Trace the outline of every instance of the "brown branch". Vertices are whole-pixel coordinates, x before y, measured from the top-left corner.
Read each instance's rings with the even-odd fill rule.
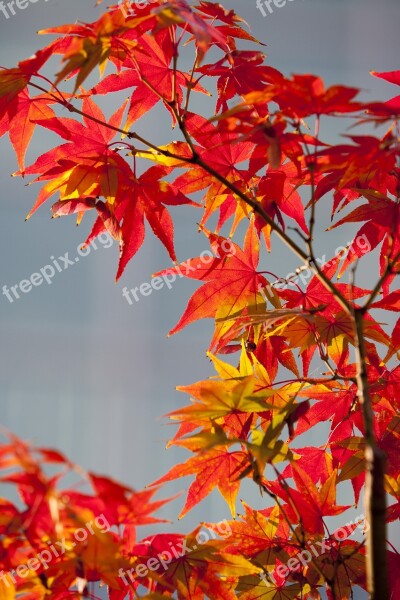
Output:
[[[384,479],[386,460],[384,452],[377,447],[373,426],[374,418],[367,371],[367,359],[363,326],[364,317],[362,308],[355,311],[356,351],[358,368],[357,377],[358,397],[362,410],[365,432],[366,448],[365,452],[366,466],[365,499],[366,517],[369,527],[367,534],[366,555],[367,587],[371,600],[389,600],[386,537],[386,495],[384,485]]]

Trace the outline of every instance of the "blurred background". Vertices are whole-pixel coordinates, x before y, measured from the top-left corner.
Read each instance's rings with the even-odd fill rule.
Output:
[[[188,454],[173,448],[165,450],[166,442],[175,433],[161,416],[187,403],[187,398],[175,391],[175,386],[188,384],[214,374],[205,353],[212,331],[212,321],[203,321],[168,339],[166,334],[177,321],[195,287],[194,282],[179,279],[171,290],[163,289],[130,305],[121,294],[125,285],[129,289],[150,281],[153,273],[171,264],[160,242],[148,231],[145,243],[116,286],[114,282],[118,257],[117,243],[108,248],[97,241],[97,249],[65,271],[11,303],[4,295],[0,295],[1,342],[0,383],[2,390],[0,420],[3,426],[35,444],[58,448],[86,469],[117,478],[138,489],[160,477],[175,464],[187,459]],[[399,0],[293,0],[264,18],[253,0],[226,0],[222,5],[236,10],[247,21],[253,35],[267,44],[268,63],[287,74],[295,72],[320,74],[328,84],[340,83],[362,88],[364,99],[387,99],[395,95],[395,88],[369,75],[369,70],[388,71],[399,68]],[[0,139],[1,215],[0,234],[1,287],[15,285],[66,252],[74,259],[92,224],[90,215],[77,229],[73,217],[50,221],[50,204],[45,205],[25,224],[24,219],[35,200],[40,187],[9,176],[18,168],[8,138]],[[37,30],[78,20],[89,22],[98,19],[102,6],[94,8],[94,0],[40,0],[8,18],[0,12],[0,64],[10,68],[53,38],[35,35]],[[173,529],[188,530],[200,521],[229,518],[229,512],[216,492],[179,523],[175,520],[182,506],[182,497],[164,509],[161,515],[174,521]],[[172,212],[176,220],[176,246],[179,259],[184,260],[207,248],[204,239],[194,234],[198,215],[194,209],[183,208]],[[146,133],[146,137],[161,143],[175,138],[165,113],[158,111],[141,121],[138,130]],[[55,137],[41,129],[28,150],[27,165],[55,144]],[[351,239],[346,229],[318,239],[320,256]],[[251,485],[244,485],[239,497],[261,508],[266,502]],[[283,250],[279,255],[279,272],[286,275],[296,264]],[[189,488],[187,479],[170,484],[164,495]],[[108,116],[115,110],[117,101],[104,99],[100,102]],[[368,266],[360,271],[360,284],[372,283]],[[213,104],[203,98],[205,116],[212,115]],[[351,504],[351,495],[338,499]]]

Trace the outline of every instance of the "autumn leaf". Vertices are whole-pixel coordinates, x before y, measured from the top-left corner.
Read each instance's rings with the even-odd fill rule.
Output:
[[[367,253],[372,251],[383,241],[381,249],[380,271],[382,275],[388,258],[396,256],[400,250],[400,240],[395,225],[399,219],[399,208],[398,204],[389,198],[376,194],[363,192],[369,202],[360,206],[352,211],[333,225],[331,229],[335,228],[345,223],[366,221],[364,225],[360,228],[355,236],[355,240],[366,240],[365,244],[352,244],[353,252],[348,253],[340,269],[339,276],[356,260]],[[395,275],[391,275],[384,284],[384,293],[388,293],[389,286]]]
[[[131,183],[131,196],[125,204],[124,219],[121,229],[122,237],[120,259],[116,279],[120,278],[127,264],[136,253],[141,246],[145,236],[144,218],[145,216],[154,233],[164,245],[173,261],[176,261],[173,238],[174,238],[174,228],[172,219],[165,205],[174,205],[191,204],[190,200],[174,185],[162,179],[168,172],[168,168],[158,167],[152,167]]]
[[[236,514],[235,502],[240,486],[239,476],[248,463],[247,454],[241,451],[229,452],[223,448],[209,450],[191,458],[185,463],[177,465],[170,470],[167,474],[151,485],[158,485],[188,475],[196,475],[196,479],[189,488],[186,503],[178,518],[183,518],[189,511],[203,499],[216,487],[224,498],[230,509],[232,516]]]
[[[15,150],[21,175],[24,175],[24,158],[35,128],[35,120],[54,118],[54,113],[48,104],[54,104],[55,100],[50,95],[44,94],[31,98],[25,87],[18,95],[17,101],[13,103],[14,108],[10,116],[6,112],[0,123],[0,137],[7,131],[9,132],[10,140]]]
[[[41,191],[35,204],[28,215],[27,219],[54,193],[59,189],[61,201],[99,195],[104,195],[111,204],[119,201],[132,177],[130,166],[111,148],[111,141],[115,136],[115,132],[104,124],[95,123],[90,117],[97,119],[101,122],[105,122],[105,116],[90,98],[85,98],[83,102],[83,109],[88,116],[83,117],[83,123],[70,119],[53,117],[49,119],[37,121],[42,126],[55,132],[68,142],[42,155],[29,167],[25,170],[26,174],[40,174],[35,181],[50,180]],[[110,119],[109,123],[113,126],[118,127],[121,121],[125,107],[124,103]]]
[[[18,111],[18,99],[22,93],[22,99],[26,98],[26,88],[32,77],[36,75],[40,69],[58,48],[58,42],[53,42],[43,49],[38,51],[31,57],[18,63],[18,68],[9,69],[0,66],[0,123],[6,113],[10,121],[15,117]]]
[[[168,416],[174,420],[195,419],[203,419],[205,418],[216,419],[227,416],[231,413],[244,413],[263,412],[270,406],[265,401],[266,396],[275,394],[273,390],[265,391],[257,394],[254,390],[255,382],[254,377],[250,376],[239,382],[213,381],[206,381],[190,386],[182,386],[177,389],[198,397],[201,401],[192,406],[172,412]]]
[[[244,163],[249,159],[255,145],[251,142],[238,141],[235,134],[221,133],[208,121],[200,116],[187,112],[185,119],[185,128],[196,143],[194,148],[204,162],[211,164],[216,171],[230,182],[240,187],[250,179],[250,174],[246,168],[239,168],[240,164]],[[201,222],[203,226],[214,212],[222,207],[231,195],[224,184],[217,181],[200,166],[194,163],[185,173],[177,178],[174,183],[182,192],[187,194],[207,189],[205,200],[205,210]]]
[[[319,115],[325,114],[358,112],[362,107],[362,103],[352,101],[360,90],[344,86],[332,86],[325,90],[322,79],[313,75],[296,75],[291,79],[279,78],[275,85],[268,86],[262,91],[253,91],[245,96],[245,103],[254,104],[273,101],[278,104],[283,114],[296,119],[301,119],[314,114]]]
[[[367,106],[367,110],[368,114],[373,114],[379,117],[392,117],[400,114],[400,95],[399,95],[383,103],[369,103]],[[371,71],[370,73],[374,76],[396,85],[400,85],[400,80],[399,71],[385,72],[381,72]]]
[[[127,22],[121,11],[117,10],[111,13],[106,12],[96,22],[88,24],[72,24],[40,30],[38,34],[63,34],[57,41],[57,52],[63,55],[62,61],[66,64],[56,76],[55,85],[59,84],[62,80],[77,73],[73,94],[76,92],[95,67],[99,66],[100,74],[103,74],[107,62],[111,57],[118,61],[123,61],[129,51],[136,47],[135,35],[132,31],[137,23]]]
[[[290,181],[288,167],[283,167],[279,170],[268,169],[267,175],[261,178],[257,183],[256,189],[257,197],[266,213],[270,216],[272,220],[276,219],[283,229],[285,229],[282,213],[286,214],[297,223],[304,233],[308,234],[308,228],[305,221],[304,214],[304,208],[299,194]],[[265,238],[268,250],[271,250],[270,240],[271,226],[265,224],[262,218],[257,216],[256,223],[259,232],[263,234]]]
[[[286,522],[280,518],[280,512],[277,506],[262,511],[253,509],[243,501],[244,514],[239,519],[229,522],[230,535],[224,542],[223,547],[226,552],[234,554],[238,553],[242,554],[248,558],[253,559],[257,557],[257,561],[265,567],[274,566],[277,558],[284,560],[288,558],[287,554],[284,550],[289,534],[289,528]],[[212,523],[205,523],[205,526],[218,534],[218,527]]]
[[[304,433],[319,423],[326,421],[330,421],[331,433],[332,433],[331,440],[335,441],[343,436],[347,437],[351,432],[354,425],[356,416],[360,409],[357,400],[356,393],[357,391],[354,384],[342,384],[338,382],[327,382],[323,384],[311,386],[304,390],[299,392],[299,395],[315,401],[303,416],[299,418],[297,426],[295,430],[295,435],[298,436]]]
[[[251,51],[242,51],[235,48],[219,61],[217,63],[204,65],[196,70],[209,77],[218,77],[217,83],[218,93],[216,112],[223,111],[228,111],[228,106],[227,102],[238,95],[242,96],[256,89],[261,91],[266,84],[278,78],[280,74],[276,69],[264,65],[265,55],[259,52]]]
[[[183,98],[183,89],[189,87],[191,80],[189,74],[177,70],[173,65],[173,58],[175,54],[175,48],[170,33],[165,28],[152,36],[144,34],[140,39],[140,44],[133,55],[128,56],[123,63],[123,68],[115,74],[108,75],[98,84],[91,89],[90,93],[104,95],[129,88],[134,90],[131,96],[127,119],[124,129],[129,130],[133,124],[152,109],[159,101],[163,100],[166,107],[170,108],[169,102],[175,101],[174,94],[180,106]],[[199,84],[192,84],[191,90],[208,94]],[[173,122],[175,118],[172,112]]]
[[[187,277],[204,281],[204,285],[193,294],[183,315],[176,326],[170,332],[170,336],[190,323],[202,318],[213,317],[218,313],[221,317],[221,309],[224,316],[228,317],[233,311],[237,311],[243,308],[251,301],[257,301],[259,286],[264,286],[266,282],[265,278],[256,270],[258,264],[259,242],[253,225],[250,225],[242,250],[234,243],[222,237],[211,233],[207,234],[216,256],[206,261],[201,257],[191,259],[174,268],[164,270],[156,275],[167,275],[179,273],[184,273]]]
[[[323,525],[323,516],[332,516],[340,514],[349,508],[349,506],[341,506],[336,504],[336,486],[338,474],[335,469],[330,476],[323,484],[318,487],[310,476],[293,461],[291,465],[294,480],[296,485],[296,489],[288,487],[283,488],[275,482],[269,482],[267,486],[286,502],[285,510],[289,517],[294,523],[300,516],[304,529],[308,532],[315,534],[323,534],[324,530]]]

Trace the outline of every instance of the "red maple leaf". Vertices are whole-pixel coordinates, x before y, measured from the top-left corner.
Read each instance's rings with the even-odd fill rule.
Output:
[[[189,488],[185,505],[178,518],[183,518],[191,509],[208,495],[216,486],[228,504],[233,517],[236,513],[235,504],[236,497],[240,487],[239,477],[248,465],[248,455],[242,451],[230,452],[222,448],[201,452],[184,463],[176,465],[164,476],[151,485],[157,485],[189,475],[196,475],[196,479]]]
[[[256,270],[259,257],[259,241],[255,231],[254,224],[250,224],[245,239],[243,250],[229,240],[211,233],[207,233],[215,254],[214,258],[210,257],[206,260],[201,256],[189,260],[174,268],[166,269],[156,275],[162,275],[183,274],[190,278],[207,282],[193,294],[184,313],[176,326],[170,332],[170,336],[190,323],[202,318],[215,317],[217,313],[221,316],[228,317],[241,310],[250,303],[257,304],[259,291],[266,283],[265,277]]]
[[[279,78],[280,74],[277,70],[264,64],[265,55],[259,52],[249,51],[243,51],[233,48],[226,56],[216,63],[205,65],[196,70],[209,77],[218,76],[217,84],[218,92],[218,96],[216,108],[216,112],[229,110],[227,102],[238,95],[242,96],[255,90],[260,90],[264,88],[266,84]]]
[[[131,184],[131,196],[126,198],[116,212],[118,216],[123,212],[124,218],[121,228],[121,253],[116,280],[120,278],[128,262],[136,253],[142,244],[145,236],[144,216],[147,219],[154,233],[161,241],[166,248],[172,260],[176,261],[176,257],[173,242],[174,228],[172,219],[165,205],[178,205],[191,203],[176,186],[160,179],[171,170],[164,167],[156,166],[149,169]]]
[[[296,524],[300,516],[304,530],[311,534],[324,534],[323,517],[328,516],[332,516],[340,514],[349,508],[349,506],[340,506],[336,504],[337,471],[335,469],[327,480],[318,487],[310,476],[293,461],[292,464],[292,473],[296,486],[296,490],[288,486],[283,487],[279,482],[268,482],[268,488],[275,493],[286,502],[285,510],[290,520]]]
[[[92,94],[107,94],[129,88],[134,88],[131,98],[125,129],[129,129],[135,122],[150,111],[159,101],[163,100],[166,107],[170,109],[169,103],[175,101],[174,92],[180,106],[183,95],[182,89],[188,86],[191,80],[189,75],[176,69],[172,63],[176,50],[168,30],[161,30],[153,36],[144,34],[140,39],[140,44],[133,54],[127,56],[123,63],[124,68],[117,73],[105,77],[101,82],[91,89]],[[195,84],[191,89],[207,93],[199,84]]]
[[[324,84],[321,78],[313,75],[300,75],[296,74],[290,79],[278,77],[278,81],[273,85],[268,86],[261,92],[255,91],[245,96],[246,103],[250,105],[272,101],[278,104],[283,115],[296,119],[301,119],[311,115],[336,114],[357,112],[364,106],[360,103],[352,101],[359,92],[359,89],[342,86],[332,86],[325,90]]]
[[[346,256],[339,272],[339,277],[356,260],[367,253],[372,251],[383,241],[380,256],[380,273],[384,272],[388,259],[392,259],[400,253],[400,205],[395,201],[378,193],[372,193],[364,192],[363,194],[367,199],[367,203],[360,206],[334,224],[331,229],[346,223],[366,221],[358,231],[351,246],[352,250]],[[395,264],[392,274],[387,277],[383,286],[384,295],[388,294],[390,285],[395,276],[396,270]],[[357,243],[358,240],[365,240],[364,244]]]

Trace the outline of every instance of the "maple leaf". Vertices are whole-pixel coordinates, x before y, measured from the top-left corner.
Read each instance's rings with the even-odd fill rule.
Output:
[[[318,488],[311,477],[293,461],[291,465],[293,477],[296,485],[296,489],[289,487],[283,487],[276,482],[268,482],[269,489],[275,493],[286,502],[285,511],[292,522],[297,522],[300,514],[301,521],[305,531],[316,534],[324,534],[323,516],[332,516],[340,514],[349,508],[349,506],[340,506],[336,504],[336,487],[338,474],[336,468],[326,481]]]
[[[239,169],[237,165],[243,163],[249,159],[254,148],[254,144],[250,142],[239,142],[235,134],[227,133],[221,133],[208,121],[200,116],[187,112],[185,119],[185,127],[192,138],[199,144],[194,146],[196,152],[205,163],[211,164],[216,171],[228,181],[238,186],[247,182],[251,177],[249,170]],[[177,178],[174,183],[183,193],[191,193],[208,188],[205,199],[205,209],[201,224],[205,224],[209,217],[231,196],[231,192],[227,190],[225,185],[217,181],[200,166],[194,164],[182,175]]]
[[[204,65],[196,70],[209,77],[218,76],[217,84],[218,94],[216,112],[229,110],[227,102],[237,95],[243,96],[248,93],[256,89],[259,90],[263,89],[267,83],[277,78],[280,74],[277,70],[263,64],[266,55],[259,52],[251,51],[242,51],[235,48],[219,61],[216,63]],[[229,64],[224,65],[225,61]]]
[[[128,262],[136,253],[142,244],[145,236],[144,218],[145,216],[154,233],[161,241],[167,250],[172,260],[176,261],[176,257],[173,242],[174,228],[172,219],[165,205],[173,205],[192,204],[188,198],[181,192],[177,186],[160,179],[168,173],[168,168],[155,166],[149,169],[131,183],[131,197],[122,205],[124,209],[124,219],[121,229],[122,238],[120,259],[116,279],[120,278]]]
[[[101,532],[101,535],[94,535],[90,536],[81,551],[77,553],[81,563],[84,577],[88,581],[96,581],[100,580],[112,587],[119,587],[118,576],[118,571],[121,565],[121,558],[119,546],[119,540],[114,537],[112,533]]]
[[[301,75],[295,74],[291,80],[278,76],[275,84],[267,86],[264,90],[251,92],[245,96],[245,103],[251,105],[273,101],[279,105],[282,114],[295,119],[301,119],[311,115],[337,114],[356,112],[360,110],[363,105],[357,102],[353,102],[354,97],[358,94],[359,89],[342,86],[331,86],[326,91],[322,79],[313,75]]]
[[[320,384],[308,387],[307,389],[299,392],[299,396],[306,397],[311,400],[317,401],[299,418],[295,432],[295,436],[299,436],[321,422],[327,421],[331,421],[331,440],[343,439],[351,435],[353,427],[355,424],[355,412],[360,410],[357,400],[357,390],[355,384],[342,384],[338,382],[325,382],[324,384]]]
[[[115,136],[115,131],[107,127],[104,115],[90,98],[84,98],[83,103],[83,109],[85,113],[97,119],[99,124],[87,117],[83,116],[83,123],[70,119],[56,117],[49,119],[37,121],[42,126],[55,132],[68,142],[42,155],[30,166],[26,168],[25,174],[40,174],[36,181],[49,179],[54,181],[44,186],[34,206],[28,215],[28,219],[55,191],[60,190],[60,196],[63,201],[96,195],[103,195],[111,202],[118,201],[131,177],[131,170],[129,166],[112,148],[112,140]],[[113,127],[118,127],[121,121],[126,104],[123,104],[108,121]]]
[[[213,420],[219,419],[233,413],[251,413],[264,412],[269,406],[265,401],[265,397],[275,394],[271,390],[260,393],[254,393],[255,380],[252,375],[239,382],[217,381],[205,381],[189,386],[182,386],[177,389],[190,394],[198,398],[200,402],[186,408],[174,411],[168,415],[171,419],[184,420],[188,418],[191,420],[199,418],[209,418]]]
[[[213,43],[224,45],[227,37],[215,27],[211,25],[194,10],[190,6],[185,0],[169,0],[153,11],[158,21],[158,26],[164,26],[176,25],[191,33],[195,40],[198,56],[199,63],[201,63],[205,55]],[[220,5],[218,5],[219,13],[214,16],[226,15],[230,14]],[[242,31],[238,27],[237,31]],[[232,17],[235,14],[231,13]]]
[[[390,130],[381,139],[370,135],[358,136],[346,136],[355,144],[339,144],[317,152],[315,169],[318,175],[328,173],[317,183],[315,198],[317,200],[330,190],[335,189],[332,218],[336,211],[366,192],[378,199],[385,198],[387,191],[397,196],[398,172],[396,165],[397,148],[395,138]]]
[[[248,455],[242,451],[229,452],[222,448],[201,452],[184,463],[176,465],[164,476],[151,485],[158,485],[182,477],[195,474],[196,478],[189,488],[186,503],[178,518],[183,518],[190,510],[210,493],[216,486],[227,503],[234,517],[236,513],[235,502],[240,486],[239,476],[248,464]]]
[[[222,546],[225,551],[232,554],[243,554],[246,558],[254,560],[254,564],[262,564],[264,568],[274,566],[277,559],[284,561],[290,558],[284,549],[288,541],[289,531],[289,527],[285,520],[280,516],[279,507],[270,508],[260,511],[252,508],[244,502],[241,502],[245,511],[244,515],[240,515],[240,520],[230,521],[229,524],[230,535],[224,542]],[[217,526],[211,523],[205,523],[204,525],[216,533],[218,533]]]
[[[234,600],[236,597],[233,590],[235,581],[241,576],[246,575],[250,572],[261,572],[258,568],[244,558],[228,553],[222,549],[218,541],[211,540],[199,542],[204,534],[202,526],[198,526],[195,530],[185,536],[157,535],[144,541],[144,552],[140,558],[139,565],[147,565],[152,560],[156,559],[156,568],[148,574],[149,579],[154,579],[153,587],[158,591],[167,593],[176,588],[180,600],[188,598],[194,600],[208,598],[212,600]],[[139,553],[140,549],[132,551]]]
[[[37,121],[41,125],[55,131],[68,142],[40,156],[35,163],[26,169],[25,174],[41,173],[34,181],[51,180],[42,189],[35,204],[29,213],[27,219],[55,192],[59,191],[61,201],[54,205],[53,210],[56,216],[77,212],[81,214],[94,207],[100,215],[86,243],[89,243],[92,238],[107,230],[114,238],[121,240],[121,256],[117,276],[118,280],[127,263],[142,245],[145,236],[144,215],[148,220],[154,232],[166,247],[172,259],[176,260],[173,244],[173,224],[165,205],[191,203],[173,184],[159,180],[169,172],[167,167],[155,167],[144,173],[137,179],[126,161],[115,152],[112,146],[115,132],[104,124],[105,118],[101,111],[90,98],[83,98],[83,111],[96,119],[99,123],[85,116],[83,124],[71,119],[60,119],[56,117]],[[125,104],[108,120],[112,127],[119,127],[125,109]],[[102,195],[106,198],[107,203],[93,203],[93,197]],[[66,207],[62,206],[62,202],[67,202]],[[71,205],[71,201],[79,203]],[[122,227],[118,224],[123,221]]]
[[[109,478],[100,476],[93,473],[89,473],[89,477],[98,497],[103,504],[103,512],[106,516],[108,521],[112,524],[142,525],[165,522],[150,515],[172,499],[166,499],[151,502],[153,496],[158,491],[157,487],[150,490],[136,491],[117,482]]]
[[[310,586],[297,583],[287,585],[285,579],[276,575],[276,571],[275,570],[270,573],[273,578],[273,584],[269,580],[265,580],[260,581],[260,578],[251,577],[245,578],[241,581],[241,587],[246,588],[250,588],[239,595],[240,600],[296,600],[309,591]]]
[[[355,241],[362,239],[367,240],[368,245],[352,244],[353,251],[347,255],[341,267],[339,274],[340,275],[356,260],[367,253],[373,250],[383,241],[380,258],[380,273],[382,274],[386,266],[387,259],[396,256],[400,251],[400,240],[398,224],[400,217],[400,211],[399,204],[388,197],[385,197],[378,193],[373,193],[363,192],[363,195],[367,198],[368,202],[360,206],[331,226],[330,229],[335,228],[345,223],[367,221],[359,230],[355,236]],[[389,292],[389,286],[395,275],[391,274],[384,283],[383,288],[385,295]]]
[[[300,323],[291,321],[275,328],[270,332],[288,336],[291,347],[299,345],[303,353],[305,349],[311,350],[311,354],[307,357],[308,362],[318,345],[320,352],[324,346],[328,354],[341,369],[347,359],[349,343],[355,344],[354,331],[351,317],[341,309],[339,304],[317,277],[313,275],[308,284],[306,290],[279,290],[279,295],[286,300],[286,307],[293,309],[297,306],[301,306],[306,310],[318,313],[312,321],[308,319],[300,328]],[[390,346],[389,338],[378,324],[370,316],[365,317],[365,336]],[[369,291],[352,285],[337,283],[336,285],[341,295],[350,301],[368,295]],[[335,257],[321,268],[330,279],[336,273],[340,258]]]
[[[121,11],[117,10],[110,13],[106,12],[95,23],[71,24],[40,30],[38,34],[62,34],[62,37],[56,40],[57,45],[54,49],[54,53],[59,53],[63,55],[62,59],[66,64],[62,70],[56,75],[55,85],[59,84],[62,80],[77,73],[73,92],[74,94],[97,65],[98,66],[102,75],[108,59],[113,58],[120,64],[136,44],[137,35],[133,30],[138,23],[127,21]]]
[[[140,39],[140,45],[135,51],[134,55],[128,55],[123,64],[124,69],[115,74],[110,74],[89,91],[93,94],[107,94],[129,88],[135,88],[131,96],[127,119],[124,129],[128,130],[133,124],[152,109],[159,101],[163,100],[166,107],[170,110],[170,103],[176,100],[181,104],[183,96],[182,88],[190,86],[191,90],[208,94],[198,83],[191,84],[191,79],[189,75],[178,70],[171,64],[176,50],[168,30],[162,30],[153,36],[143,34]],[[173,122],[176,118],[172,112]]]
[[[204,19],[213,23],[217,19],[230,27],[238,28],[240,23],[246,23],[243,18],[238,15],[233,9],[229,10],[219,3],[217,3],[205,0],[200,0],[200,1],[196,8]],[[255,40],[251,36],[247,39]],[[235,36],[231,33],[231,37]]]
[[[207,353],[223,381],[204,381],[188,386],[176,388],[190,394],[196,399],[193,405],[169,413],[168,417],[181,422],[181,426],[170,444],[182,446],[194,451],[205,450],[238,442],[245,444],[251,453],[257,457],[259,470],[263,470],[267,461],[276,461],[291,455],[286,446],[277,439],[284,425],[294,410],[293,399],[303,384],[288,384],[276,389],[272,388],[268,373],[253,354],[250,358],[243,342],[242,352],[238,369]],[[259,420],[263,431],[269,426],[272,419],[271,427],[265,434],[255,428]],[[202,426],[200,433],[192,432]],[[253,441],[248,442],[249,433]],[[187,434],[192,434],[187,437],[181,437]]]
[[[218,352],[222,345],[234,338],[245,328],[261,325],[260,338],[261,343],[264,344],[266,338],[280,339],[278,347],[281,352],[286,348],[285,344],[292,348],[299,347],[303,360],[304,371],[306,372],[312,357],[318,345],[316,329],[319,322],[326,326],[326,320],[322,320],[317,314],[313,314],[316,310],[305,311],[301,308],[286,309],[282,308],[267,311],[262,303],[256,303],[253,311],[240,310],[230,316],[221,316],[218,320],[222,325],[232,323],[228,329],[228,340],[225,335],[214,337]],[[280,361],[284,364],[285,360],[280,357]],[[270,344],[271,348],[275,349],[274,345]],[[268,348],[268,342],[264,345]]]
[[[308,228],[305,221],[304,214],[304,208],[299,194],[290,182],[289,175],[290,171],[286,165],[279,170],[268,169],[267,175],[259,179],[256,185],[256,190],[257,198],[265,211],[274,221],[275,216],[284,231],[285,225],[282,216],[282,212],[296,221],[303,231],[308,235]],[[257,216],[256,223],[258,229],[264,236],[268,250],[271,250],[270,241],[271,226],[265,224],[264,220]]]
[[[26,88],[32,77],[37,75],[38,71],[49,58],[56,51],[58,46],[57,42],[53,42],[43,49],[38,51],[31,57],[18,63],[18,67],[11,69],[0,67],[0,121],[7,112],[10,122],[18,112],[18,102],[16,102],[21,94],[25,92],[22,96],[23,100],[26,97]]]
[[[320,307],[319,314],[326,315],[336,315],[341,309],[340,305],[337,301],[321,282],[317,276],[313,275],[310,279],[305,290],[277,289],[280,297],[286,301],[285,307],[292,308],[302,306],[306,309],[315,309]],[[339,293],[349,301],[358,299],[367,295],[371,291],[348,284],[336,283],[335,285]],[[341,257],[334,257],[322,265],[322,269],[326,276],[332,279],[337,271]]]
[[[320,573],[321,571],[328,580],[332,581],[332,585],[327,590],[327,599],[332,600],[335,598],[350,598],[355,585],[366,588],[365,573],[365,550],[358,542],[346,539],[338,544],[335,540],[333,532],[333,541],[326,544],[327,550],[320,553],[313,562],[308,565],[306,576],[308,581],[322,584]]]
[[[394,117],[400,113],[400,95],[399,95],[383,103],[369,103],[367,106],[367,113],[376,115],[380,117]],[[381,72],[371,71],[370,73],[374,76],[396,85],[400,85],[400,80],[399,71],[385,72]]]
[[[265,278],[256,271],[259,252],[259,242],[253,225],[251,223],[245,238],[243,250],[229,240],[206,231],[206,233],[216,256],[206,263],[202,257],[193,258],[174,268],[164,270],[156,275],[165,275],[186,272],[186,277],[206,281],[204,285],[193,294],[184,313],[176,326],[170,332],[170,336],[190,323],[201,318],[213,317],[217,314],[227,317],[234,311],[241,310],[251,301],[256,302],[259,286],[264,286],[266,282]]]
[[[310,182],[309,163],[313,161],[304,150],[313,148],[330,146],[314,136],[304,133],[300,130],[292,131],[288,130],[288,121],[279,111],[270,115],[266,104],[257,104],[254,108],[245,104],[231,109],[220,115],[213,117],[210,121],[217,121],[219,131],[237,135],[238,141],[250,141],[256,144],[249,163],[251,174],[256,173],[268,164],[271,169],[287,170],[287,175],[289,176],[290,163],[285,163],[285,156],[291,162],[297,177],[292,177],[296,187]],[[318,179],[318,174],[314,172],[314,184]]]
[[[54,118],[55,114],[48,104],[54,104],[55,100],[49,94],[44,94],[31,98],[26,88],[23,88],[14,101],[12,111],[6,112],[0,122],[0,138],[7,130],[9,133],[10,140],[15,150],[20,171],[23,176],[24,173],[24,158],[35,128],[34,120]]]
[[[228,442],[227,433],[236,438],[246,439],[253,421],[257,418],[257,413],[264,412],[267,407],[265,400],[269,395],[273,395],[275,391],[262,389],[262,393],[257,393],[254,388],[260,389],[258,378],[253,377],[253,363],[248,354],[243,343],[238,369],[208,352],[207,356],[212,361],[221,381],[210,380],[187,386],[181,386],[176,389],[190,394],[200,402],[193,406],[186,407],[166,415],[173,420],[179,420],[181,424],[179,430],[170,443],[185,446],[192,450],[209,449],[218,445],[226,445]],[[192,432],[200,427],[204,428],[200,434],[196,434],[181,440],[182,436]],[[256,364],[258,359],[253,359]],[[251,394],[246,397],[247,392]]]

